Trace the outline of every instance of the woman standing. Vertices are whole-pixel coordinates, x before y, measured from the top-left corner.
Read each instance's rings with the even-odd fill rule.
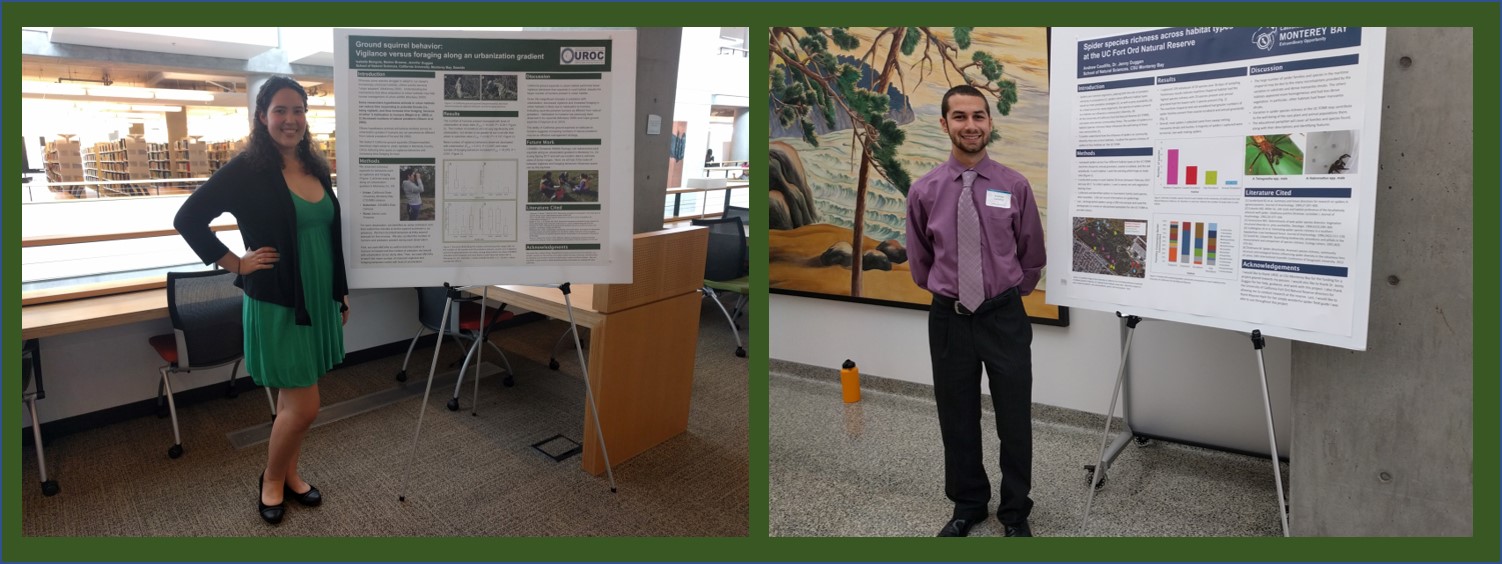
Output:
[[[257,384],[278,389],[277,413],[269,442],[268,461],[261,475],[257,502],[260,518],[274,525],[284,517],[287,497],[309,507],[321,504],[321,493],[298,473],[298,459],[304,438],[320,407],[317,379],[344,359],[343,326],[348,319],[348,293],[342,249],[339,207],[333,193],[329,165],[312,150],[306,119],[307,94],[300,84],[280,75],[265,82],[256,96],[255,120],[246,150],[219,170],[182,205],[173,224],[205,264],[213,262],[240,275],[236,283],[245,290],[243,310],[246,369]],[[248,252],[240,257],[229,251],[209,228],[209,222],[226,211],[235,217]]]
[[[424,189],[419,168],[413,167],[403,177],[400,185],[402,193],[406,197],[408,220],[418,220],[423,203],[422,196]]]

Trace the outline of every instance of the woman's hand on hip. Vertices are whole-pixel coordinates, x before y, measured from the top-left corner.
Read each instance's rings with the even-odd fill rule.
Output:
[[[250,251],[240,258],[237,274],[246,275],[253,273],[260,270],[271,269],[279,261],[280,255],[273,247],[262,247],[257,249]]]

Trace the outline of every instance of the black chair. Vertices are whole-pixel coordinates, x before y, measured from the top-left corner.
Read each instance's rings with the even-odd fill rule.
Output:
[[[749,227],[750,221],[750,213],[749,208],[727,205],[724,208],[721,218],[737,218],[741,219],[743,228]]]
[[[35,402],[45,397],[41,384],[41,376],[37,345],[37,340],[27,340],[23,347],[22,362],[23,404],[28,410],[40,474],[41,486],[44,495],[51,496],[59,493],[60,487],[55,480],[49,480],[46,467],[43,442]],[[37,385],[35,390],[32,389],[33,376],[35,372]]]
[[[750,212],[749,208],[733,206],[727,204],[721,217],[726,218],[735,217],[741,219],[743,230],[749,229],[750,223]],[[738,323],[745,310],[746,300],[744,293],[742,298],[738,303],[735,309],[731,309],[731,315],[734,323],[739,327]]]
[[[406,368],[418,340],[426,332],[439,333],[439,340],[447,334],[467,350],[455,384],[454,395],[447,405],[449,411],[457,411],[459,407],[458,398],[468,364],[478,351],[480,343],[486,343],[499,354],[506,368],[503,384],[508,387],[514,386],[514,372],[504,352],[488,339],[490,332],[504,322],[514,317],[513,313],[505,310],[505,303],[497,307],[482,306],[476,302],[477,297],[462,297],[457,289],[442,287],[418,287],[418,318],[420,326],[410,343],[402,368],[395,378],[399,381],[407,381]],[[457,312],[450,317],[447,329],[440,331],[445,306],[451,291],[454,295]]]
[[[717,219],[696,219],[691,221],[691,225],[707,227],[710,231],[705,265],[704,287],[700,291],[718,306],[730,324],[737,343],[736,356],[745,358],[746,352],[739,335],[735,320],[746,306],[749,298],[748,245],[742,221],[739,217],[726,217]],[[735,306],[735,316],[728,312],[715,290],[733,292],[740,295]]]
[[[174,443],[167,452],[170,458],[179,458],[183,452],[178,421],[170,378],[172,374],[215,368],[231,364],[226,395],[236,397],[234,382],[244,351],[242,316],[243,299],[241,290],[234,285],[235,272],[217,270],[185,272],[168,272],[167,277],[168,309],[174,333],[150,337],[149,343],[167,364],[160,368],[161,378],[159,383],[158,402],[165,398],[173,425]],[[275,404],[269,388],[265,388],[272,414],[275,418]]]

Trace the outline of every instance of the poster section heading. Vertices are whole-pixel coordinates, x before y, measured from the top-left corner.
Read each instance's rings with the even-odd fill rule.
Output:
[[[1084,78],[1214,64],[1361,46],[1361,27],[1273,27],[1251,28],[1207,27],[1178,27],[1082,41],[1077,46],[1077,78]]]
[[[611,72],[611,40],[487,39],[461,38],[423,38],[364,36],[349,36],[350,68],[359,71],[387,69],[403,70],[422,69],[457,71],[517,71],[546,73],[595,72]]]

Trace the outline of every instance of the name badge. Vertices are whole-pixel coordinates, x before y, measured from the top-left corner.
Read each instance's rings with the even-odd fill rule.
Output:
[[[1010,192],[999,190],[987,190],[986,199],[986,206],[993,207],[1006,208],[1008,209],[1012,207],[1012,200]]]

